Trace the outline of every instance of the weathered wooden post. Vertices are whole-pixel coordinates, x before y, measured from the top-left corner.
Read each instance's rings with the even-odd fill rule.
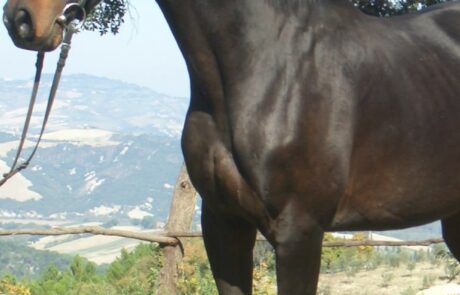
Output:
[[[197,193],[190,181],[186,168],[184,163],[181,169],[178,179],[176,183],[168,219],[165,230],[168,232],[188,232],[191,230],[192,222],[195,210],[196,198]],[[155,290],[155,294],[160,295],[175,295],[177,292],[176,285],[178,270],[178,265],[183,257],[181,245],[175,246],[163,246],[163,253],[164,257],[163,262],[163,266],[156,285],[159,287]]]

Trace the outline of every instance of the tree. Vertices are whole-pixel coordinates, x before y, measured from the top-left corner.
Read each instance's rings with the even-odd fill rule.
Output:
[[[61,272],[56,266],[52,264],[47,269],[43,274],[40,279],[31,283],[30,287],[32,294],[41,295],[59,295],[66,294],[67,290],[72,290],[75,284],[70,272]]]
[[[95,280],[96,274],[96,266],[94,263],[87,261],[77,254],[72,261],[70,267],[70,268],[72,275],[77,282],[89,282]]]
[[[360,8],[364,13],[377,16],[388,16],[405,14],[407,13],[416,11],[434,4],[439,3],[446,2],[446,0],[396,0],[392,1],[384,0],[351,0],[354,5]]]
[[[125,16],[129,8],[129,2],[126,0],[103,0],[91,13],[88,17],[88,19],[84,26],[84,30],[94,31],[98,31],[102,35],[103,35],[109,32],[113,34],[117,34],[121,26],[124,22]]]
[[[23,285],[17,282],[15,277],[11,275],[7,275],[0,279],[0,294],[4,294],[25,295],[31,295],[31,293],[30,289]]]

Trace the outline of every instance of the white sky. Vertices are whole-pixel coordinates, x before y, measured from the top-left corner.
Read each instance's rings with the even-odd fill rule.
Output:
[[[108,34],[102,37],[96,32],[83,32],[73,37],[72,46],[64,74],[70,74],[83,73],[120,80],[148,87],[158,92],[176,96],[189,97],[189,82],[184,61],[175,41],[163,16],[157,5],[155,0],[135,0],[131,2],[134,7],[132,11],[133,21],[128,16],[118,35],[113,36]],[[36,54],[33,52],[15,48],[4,27],[0,22],[0,78],[21,79],[30,79],[34,76]],[[55,68],[58,49],[56,53],[46,55],[45,73],[52,73]],[[3,6],[4,0],[0,5]]]

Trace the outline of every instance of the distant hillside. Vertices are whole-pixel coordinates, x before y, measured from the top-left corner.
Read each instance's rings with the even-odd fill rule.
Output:
[[[442,236],[441,227],[440,222],[436,222],[425,225],[401,230],[384,231],[383,234],[397,238],[405,240],[418,240],[432,238],[438,238]]]
[[[64,76],[43,142],[29,169],[14,178],[0,190],[0,217],[21,218],[82,219],[124,217],[139,220],[146,216],[153,216],[160,221],[166,218],[173,186],[183,161],[179,145],[179,139],[188,102],[187,99],[170,97],[159,94],[147,88],[108,79],[84,75]],[[5,172],[13,159],[24,118],[30,90],[30,81],[10,81],[0,80],[0,116],[2,120],[0,127],[0,171]],[[41,91],[37,113],[32,122],[32,132],[37,133],[45,105],[46,91]],[[50,83],[50,77],[45,76],[42,85],[45,89]]]
[[[167,96],[156,92],[148,88],[115,80],[86,75],[71,75],[63,77],[56,99],[48,126],[48,131],[52,131],[79,128],[90,128],[106,130],[117,133],[124,133],[133,134],[146,133],[154,135],[165,135],[176,138],[180,136],[187,106],[188,106],[188,99]],[[32,81],[12,80],[0,80],[0,115],[2,119],[0,131],[18,133],[22,128],[31,89]],[[35,131],[41,126],[41,116],[44,112],[52,77],[44,74],[38,98],[37,115],[32,122]]]

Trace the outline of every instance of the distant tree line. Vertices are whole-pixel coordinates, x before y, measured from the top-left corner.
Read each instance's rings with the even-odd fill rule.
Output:
[[[71,261],[72,257],[58,254],[58,253],[46,251],[39,251],[26,246],[24,241],[17,239],[6,241],[0,241],[0,277],[9,274],[19,277],[32,277],[41,272],[48,266],[50,261],[53,261],[56,266],[63,269]]]

